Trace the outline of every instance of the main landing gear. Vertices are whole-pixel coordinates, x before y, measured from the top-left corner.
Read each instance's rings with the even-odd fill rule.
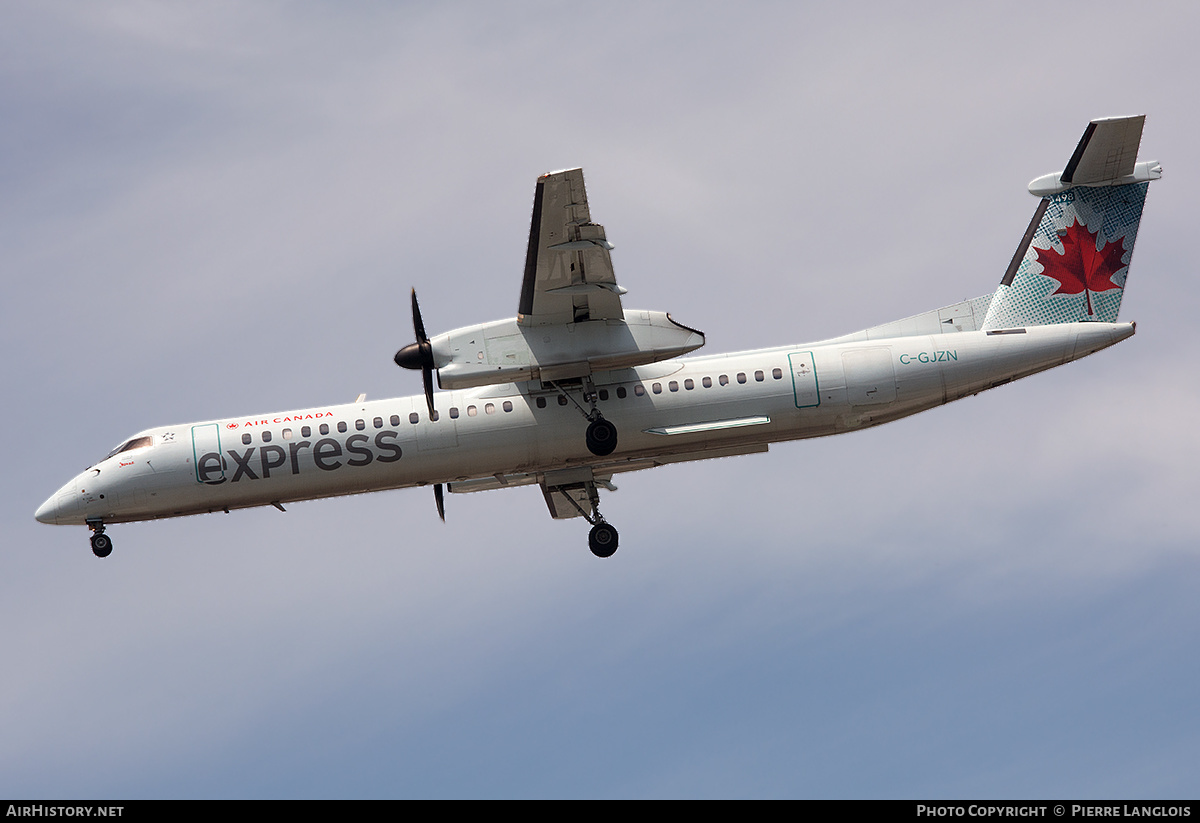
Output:
[[[602,416],[596,404],[597,394],[595,387],[590,377],[583,377],[583,399],[589,403],[590,409],[586,410],[556,382],[549,382],[560,394],[574,404],[589,423],[585,435],[585,442],[589,451],[596,456],[606,456],[612,453],[617,445],[617,428]]]
[[[103,558],[107,557],[111,554],[113,546],[111,538],[105,532],[105,528],[102,520],[90,520],[86,523],[93,533],[90,541],[93,553],[99,558]]]
[[[617,433],[615,425],[603,418],[597,410],[587,428],[585,438],[587,447],[594,455],[603,456],[610,454],[615,450],[617,441]]]

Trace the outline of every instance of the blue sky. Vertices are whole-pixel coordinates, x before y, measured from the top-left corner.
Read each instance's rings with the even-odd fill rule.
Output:
[[[4,252],[0,332],[10,454],[0,505],[9,528],[0,580],[0,795],[46,797],[1183,797],[1196,795],[1200,535],[1193,512],[1198,460],[1194,256],[1196,13],[1188,4],[1028,4],[974,10],[954,4],[852,5],[836,13],[790,4],[455,5],[49,3],[0,7],[0,237]],[[1122,317],[1139,323],[1136,337],[1090,359],[873,431],[622,477],[603,510],[621,530],[621,551],[608,562],[591,557],[578,521],[552,522],[536,489],[450,497],[444,526],[421,489],[113,528],[114,556],[92,558],[84,530],[38,525],[32,511],[66,479],[147,426],[420,392],[419,381],[390,362],[411,336],[407,291],[415,285],[431,333],[515,312],[536,175],[582,164],[595,219],[606,226],[627,305],[662,310],[706,332],[710,352],[818,340],[992,291],[1036,205],[1025,183],[1064,164],[1089,117],[1147,113],[1141,156],[1165,165],[1148,198]]]

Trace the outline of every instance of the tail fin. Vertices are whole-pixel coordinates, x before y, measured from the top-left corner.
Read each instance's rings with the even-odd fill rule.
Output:
[[[1158,162],[1135,163],[1145,116],[1092,120],[1064,171],[1037,178],[1029,186],[1031,193],[1043,198],[989,306],[982,329],[993,329],[1085,321],[1116,322],[1149,183],[1162,176]]]

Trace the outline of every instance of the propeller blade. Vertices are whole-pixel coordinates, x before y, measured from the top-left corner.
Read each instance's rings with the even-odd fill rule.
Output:
[[[428,340],[423,323],[416,294],[414,287],[411,292],[411,300],[414,330],[416,334],[416,340],[423,350]]]
[[[434,485],[434,491],[435,501],[440,519],[445,523],[444,493],[443,484],[439,483]]]
[[[422,371],[423,384],[430,420],[434,419],[435,413],[433,394],[433,370],[434,366],[432,346],[427,336],[421,315],[414,287],[411,293],[411,302],[416,342],[408,345],[396,352],[394,362],[402,368]]]
[[[430,365],[425,364],[422,369],[423,382],[430,420],[434,418],[435,414],[433,394],[432,375],[432,369]]]

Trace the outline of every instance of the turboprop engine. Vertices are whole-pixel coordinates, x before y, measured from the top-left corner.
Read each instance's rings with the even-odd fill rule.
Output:
[[[412,301],[416,342],[398,351],[393,360],[404,368],[424,371],[427,399],[432,408],[432,371],[436,369],[440,388],[458,389],[528,380],[559,381],[585,377],[597,371],[627,368],[677,357],[701,347],[705,341],[704,333],[675,322],[666,312],[626,310],[623,319],[592,320],[553,325],[523,326],[517,318],[465,327],[427,338],[414,291]]]
[[[557,325],[524,327],[515,319],[486,323],[454,330],[431,339],[433,361],[438,371],[438,384],[448,390],[527,380],[558,381],[584,377],[598,371],[627,368],[676,357],[701,347],[705,341],[703,333],[677,323],[665,312],[627,311],[623,320],[597,320]]]

